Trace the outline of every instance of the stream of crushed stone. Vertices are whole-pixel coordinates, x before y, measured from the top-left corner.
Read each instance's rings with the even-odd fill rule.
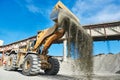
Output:
[[[66,30],[67,36],[67,46],[68,58],[70,58],[74,60],[75,66],[77,68],[72,68],[74,69],[72,70],[77,69],[79,68],[82,73],[86,76],[87,76],[87,80],[91,80],[91,75],[93,72],[93,68],[92,53],[92,39],[82,27],[79,22],[74,19],[71,14],[67,14],[67,12],[63,10],[62,9],[59,13],[59,16],[58,21],[60,22],[58,22],[61,26],[62,27]]]

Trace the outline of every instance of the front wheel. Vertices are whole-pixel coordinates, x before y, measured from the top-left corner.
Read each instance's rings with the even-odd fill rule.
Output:
[[[27,55],[23,63],[22,69],[22,73],[25,75],[29,76],[30,75],[35,75],[39,73],[40,67],[38,66],[39,64],[38,60],[38,56],[34,54],[31,54]]]
[[[56,75],[58,72],[60,67],[59,64],[58,60],[54,58],[49,58],[48,61],[50,63],[51,67],[50,69],[46,69],[44,72],[46,73],[44,74],[51,75]]]

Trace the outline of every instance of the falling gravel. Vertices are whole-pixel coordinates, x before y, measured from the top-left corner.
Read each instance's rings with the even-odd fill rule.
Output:
[[[67,40],[68,44],[67,42],[68,53],[68,57],[73,59],[75,64],[75,66],[73,66],[77,68],[72,68],[74,69],[72,70],[76,69],[80,68],[79,69],[82,73],[88,77],[88,80],[90,80],[90,77],[93,71],[93,67],[92,54],[92,39],[85,31],[80,24],[72,15],[65,11],[61,9],[59,13],[58,22],[60,26],[60,27],[64,28],[65,32],[66,30],[67,36]]]

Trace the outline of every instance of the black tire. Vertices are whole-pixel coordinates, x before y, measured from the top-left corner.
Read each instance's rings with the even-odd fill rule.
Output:
[[[11,54],[10,57],[9,55],[6,63],[4,67],[4,69],[10,71],[14,71],[18,69],[17,67],[16,69],[16,61],[17,59],[16,54]]]
[[[28,76],[33,75],[34,75],[38,74],[40,69],[39,64],[39,60],[38,62],[39,59],[37,55],[33,54],[28,54],[25,59],[22,66],[22,72],[23,74]]]
[[[47,69],[44,71],[46,75],[56,75],[58,72],[60,67],[59,64],[58,60],[54,58],[49,58],[48,61],[51,65],[51,69]]]

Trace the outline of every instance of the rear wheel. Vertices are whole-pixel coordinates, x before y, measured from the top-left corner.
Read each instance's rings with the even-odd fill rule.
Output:
[[[38,59],[39,59],[37,55],[33,54],[28,54],[30,55],[27,55],[23,63],[22,69],[22,73],[25,75],[29,76],[30,75],[35,75],[39,73],[40,67],[38,66],[39,64]]]
[[[9,71],[12,71],[17,70],[16,65],[15,67],[16,63],[16,58],[17,60],[16,55],[17,54],[11,54],[10,57],[9,55],[5,65],[5,69]]]
[[[60,66],[59,68],[59,63],[57,59],[53,58],[49,58],[48,61],[51,65],[51,68],[50,69],[46,69],[44,72],[46,73],[44,74],[51,75],[56,75],[58,73]]]

